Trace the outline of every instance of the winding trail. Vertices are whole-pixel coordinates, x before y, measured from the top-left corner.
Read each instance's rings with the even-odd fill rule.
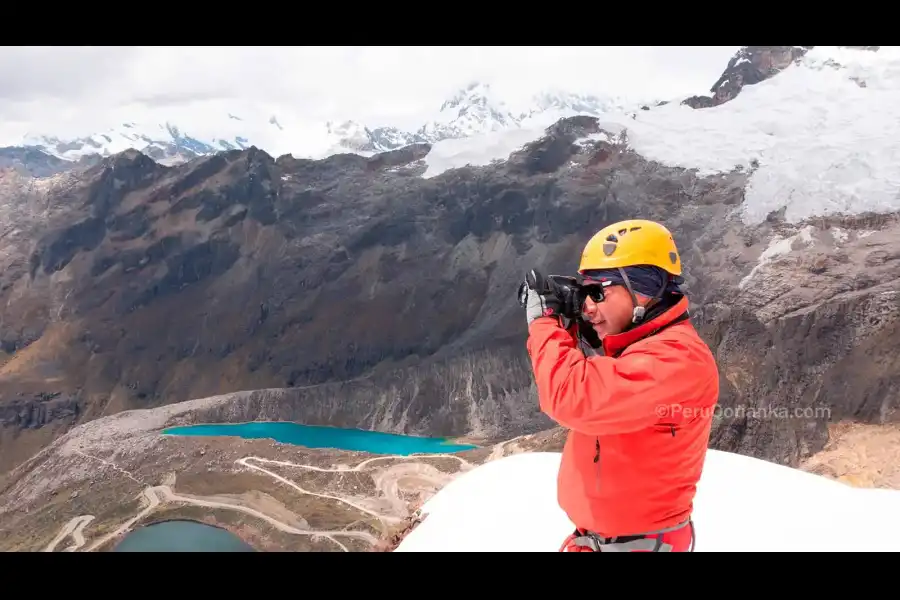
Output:
[[[417,475],[433,481],[435,475],[423,472],[426,468],[435,469],[421,460],[429,458],[450,458],[458,461],[465,470],[475,466],[461,457],[451,454],[430,454],[428,455],[396,456],[381,456],[367,459],[352,467],[342,466],[327,468],[253,456],[245,457],[234,461],[244,466],[266,474],[302,493],[341,502],[368,515],[390,524],[403,522],[406,518],[376,512],[345,498],[317,493],[306,490],[297,484],[265,468],[247,462],[252,461],[325,473],[360,473],[373,463],[378,461],[389,460],[394,462],[394,466],[387,469],[382,477],[373,477],[376,487],[398,513],[404,512],[406,505],[399,492],[399,477]],[[415,461],[410,467],[419,467],[419,469],[396,469],[401,463]]]
[[[93,515],[85,515],[72,532],[72,536],[74,543],[64,550],[66,552],[73,552],[85,544],[86,542],[83,532],[84,528],[95,518]]]
[[[103,545],[112,539],[127,532],[134,524],[156,509],[160,502],[157,496],[153,492],[154,487],[148,487],[142,491],[142,498],[146,500],[148,504],[136,515],[124,523],[119,528],[95,541],[87,550],[92,551]]]
[[[268,459],[256,456],[249,456],[235,461],[245,465],[242,461],[251,460],[284,466],[292,467],[321,472],[359,472],[363,471],[365,466],[377,461],[384,460],[402,461],[409,460],[419,460],[433,458],[449,458],[457,460],[464,466],[470,468],[474,467],[475,465],[458,456],[451,454],[430,454],[426,455],[394,456],[391,455],[375,457],[367,459],[352,467],[343,466],[327,468],[272,459]]]
[[[73,518],[62,527],[57,535],[42,551],[45,552],[53,552],[58,544],[71,535],[74,543],[65,549],[66,552],[72,552],[84,545],[85,541],[83,534],[84,527],[96,518],[92,515],[81,515]]]
[[[290,487],[303,494],[339,502],[343,503],[355,509],[385,522],[401,522],[403,518],[380,514],[356,503],[350,500],[336,496],[314,492],[304,489],[294,482],[265,468],[248,463],[249,460],[260,460],[260,457],[245,457],[234,461],[243,466],[263,473]],[[302,466],[279,462],[287,466]],[[344,471],[350,471],[349,468]]]
[[[389,456],[375,457],[364,461],[352,467],[337,467],[327,468],[253,456],[244,457],[235,461],[243,466],[263,473],[292,488],[300,493],[343,503],[361,512],[376,518],[385,523],[402,523],[406,518],[376,512],[353,501],[342,497],[319,493],[304,489],[296,483],[276,473],[257,465],[251,464],[250,461],[328,473],[338,473],[363,472],[366,466],[374,462],[382,460],[403,461],[415,460],[420,462],[423,456],[405,456],[401,457]],[[379,486],[393,506],[402,506],[403,503],[399,496],[398,486],[395,481],[385,486]],[[472,467],[471,463],[457,456],[449,454],[428,455],[423,458],[452,458],[457,460],[466,467]]]
[[[203,507],[239,511],[265,521],[279,530],[291,534],[326,538],[346,552],[350,550],[336,538],[343,537],[360,539],[374,546],[381,541],[370,532],[344,529],[338,530],[317,530],[301,529],[285,523],[258,510],[236,503],[231,503],[175,493],[169,485],[147,486],[140,495],[145,504],[139,512],[115,530],[95,540],[86,550],[93,551],[128,531],[139,521],[155,510],[162,503],[177,502]],[[464,469],[475,466],[462,458],[451,454],[432,454],[412,456],[383,456],[367,459],[352,467],[343,466],[328,468],[252,456],[243,457],[234,461],[244,467],[263,473],[303,494],[343,503],[364,514],[376,518],[385,523],[401,523],[405,518],[379,513],[346,498],[306,490],[296,483],[253,462],[331,473],[362,472],[369,465],[377,461],[389,460],[396,462],[434,458],[451,458],[459,461]],[[74,543],[63,551],[73,552],[85,545],[84,528],[96,518],[92,515],[82,515],[73,518],[62,527],[56,537],[44,548],[43,552],[53,552],[60,542],[71,535]],[[402,504],[396,480],[385,486],[378,486],[394,507]],[[133,480],[138,481],[134,476],[108,461],[99,459],[79,452],[86,458],[97,460]]]
[[[321,536],[329,539],[347,551],[346,547],[335,540],[333,536],[341,536],[362,539],[373,545],[377,544],[379,540],[371,533],[364,531],[342,530],[316,530],[300,529],[284,523],[258,510],[238,504],[234,504],[217,501],[207,500],[175,493],[169,486],[157,486],[151,489],[154,493],[162,494],[163,501],[174,502],[183,502],[199,506],[239,511],[263,520],[282,531],[297,535]]]

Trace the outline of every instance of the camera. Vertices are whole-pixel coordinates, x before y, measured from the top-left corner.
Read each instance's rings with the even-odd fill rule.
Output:
[[[529,288],[533,288],[544,294],[553,294],[562,304],[561,316],[563,320],[562,324],[567,330],[573,324],[577,325],[579,337],[583,339],[587,344],[596,349],[601,347],[600,339],[589,323],[583,319],[581,309],[586,298],[591,297],[599,303],[603,298],[603,290],[601,285],[583,285],[584,278],[577,276],[550,275],[544,278],[537,270],[531,270],[518,288],[518,300],[521,306],[525,307]]]
[[[554,295],[562,304],[562,316],[573,320],[578,318],[581,313],[581,307],[586,296],[583,292],[579,277],[556,275],[543,276],[536,270],[532,270],[518,288],[518,300],[520,305],[524,307],[529,287],[536,289],[539,293]]]
[[[570,319],[577,319],[581,314],[581,308],[586,297],[580,279],[572,276],[554,275],[549,275],[548,279],[551,283],[551,288],[557,297],[562,303],[564,308],[562,315]]]

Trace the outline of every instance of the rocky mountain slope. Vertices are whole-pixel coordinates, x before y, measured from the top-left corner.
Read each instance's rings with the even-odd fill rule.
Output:
[[[421,177],[440,144],[417,144],[369,157],[342,153],[317,161],[271,156],[255,148],[226,152],[167,167],[138,152],[125,152],[86,168],[35,181],[10,170],[0,180],[0,345],[0,470],[20,463],[74,424],[126,409],[150,407],[239,390],[277,388],[194,418],[232,420],[278,417],[306,422],[495,441],[553,426],[537,411],[524,350],[525,329],[513,293],[524,269],[539,265],[551,272],[571,272],[585,240],[605,223],[634,216],[663,220],[674,232],[686,262],[696,324],[716,352],[723,378],[721,412],[713,436],[714,446],[793,463],[827,442],[827,419],[896,420],[896,330],[900,226],[893,212],[795,219],[791,211],[771,210],[767,219],[748,222],[744,211],[769,163],[714,173],[666,164],[641,154],[648,140],[640,117],[631,130],[582,115],[560,121],[504,159]],[[800,408],[789,417],[776,411]]]

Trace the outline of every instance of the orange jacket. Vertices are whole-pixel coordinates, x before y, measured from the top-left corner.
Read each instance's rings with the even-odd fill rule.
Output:
[[[692,512],[694,495],[707,450],[714,407],[719,399],[719,376],[714,357],[688,320],[671,323],[687,311],[689,301],[685,298],[659,316],[631,330],[603,339],[603,355],[587,356],[580,348],[574,331],[565,330],[554,317],[540,317],[530,324],[527,350],[531,358],[542,411],[569,431],[558,477],[558,503],[576,526],[607,536],[638,534],[669,527],[687,520]]]

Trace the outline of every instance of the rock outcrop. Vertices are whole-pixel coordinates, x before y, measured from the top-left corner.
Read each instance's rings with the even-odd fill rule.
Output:
[[[744,86],[757,84],[774,76],[804,56],[813,46],[743,46],[732,58],[721,76],[710,89],[712,96],[690,96],[681,103],[697,109],[714,107],[734,99],[740,93]],[[877,52],[881,46],[840,46],[846,48]]]
[[[692,96],[681,102],[696,109],[713,107],[729,101],[736,97],[745,85],[753,85],[770,78],[804,55],[812,46],[745,46],[732,57],[722,75],[710,89],[712,96]]]

